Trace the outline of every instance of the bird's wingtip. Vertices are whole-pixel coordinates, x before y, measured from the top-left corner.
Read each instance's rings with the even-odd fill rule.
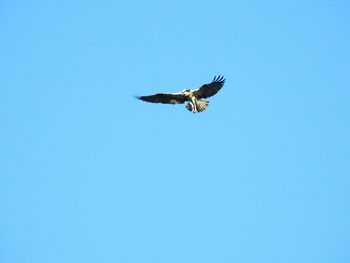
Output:
[[[223,75],[217,75],[219,76],[214,76],[214,78],[212,82],[223,82],[224,84],[225,80],[225,79]]]

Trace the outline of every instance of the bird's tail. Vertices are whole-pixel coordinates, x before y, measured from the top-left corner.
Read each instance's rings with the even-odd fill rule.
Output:
[[[208,101],[202,100],[197,100],[196,103],[196,110],[193,106],[192,102],[190,102],[186,105],[186,109],[187,109],[192,112],[194,113],[199,112],[200,112],[204,111],[207,107],[209,103]]]
[[[204,111],[208,106],[209,102],[204,100],[197,100],[196,105],[197,107],[197,111],[200,112]]]

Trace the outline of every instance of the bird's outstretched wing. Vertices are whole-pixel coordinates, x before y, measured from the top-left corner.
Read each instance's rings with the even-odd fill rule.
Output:
[[[141,100],[144,101],[154,103],[174,104],[181,104],[185,102],[187,100],[185,96],[184,96],[180,93],[157,93],[157,94],[146,96],[137,96],[136,98]]]
[[[214,77],[213,81],[211,83],[205,84],[200,87],[197,89],[192,90],[194,96],[198,99],[207,98],[212,96],[216,94],[223,86],[225,82],[225,81],[224,77],[219,75],[218,77]]]

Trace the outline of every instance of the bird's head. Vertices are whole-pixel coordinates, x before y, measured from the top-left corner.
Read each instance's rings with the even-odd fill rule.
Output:
[[[182,94],[186,96],[190,95],[191,94],[191,90],[190,89],[186,89],[182,91]]]

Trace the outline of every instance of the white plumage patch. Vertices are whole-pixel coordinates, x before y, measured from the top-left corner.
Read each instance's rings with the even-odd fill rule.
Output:
[[[196,112],[200,112],[204,111],[207,107],[209,103],[208,101],[202,100],[198,100],[197,99],[196,104],[197,111],[194,111],[192,102],[190,102],[186,105],[186,109],[187,109],[192,112],[194,113]]]

